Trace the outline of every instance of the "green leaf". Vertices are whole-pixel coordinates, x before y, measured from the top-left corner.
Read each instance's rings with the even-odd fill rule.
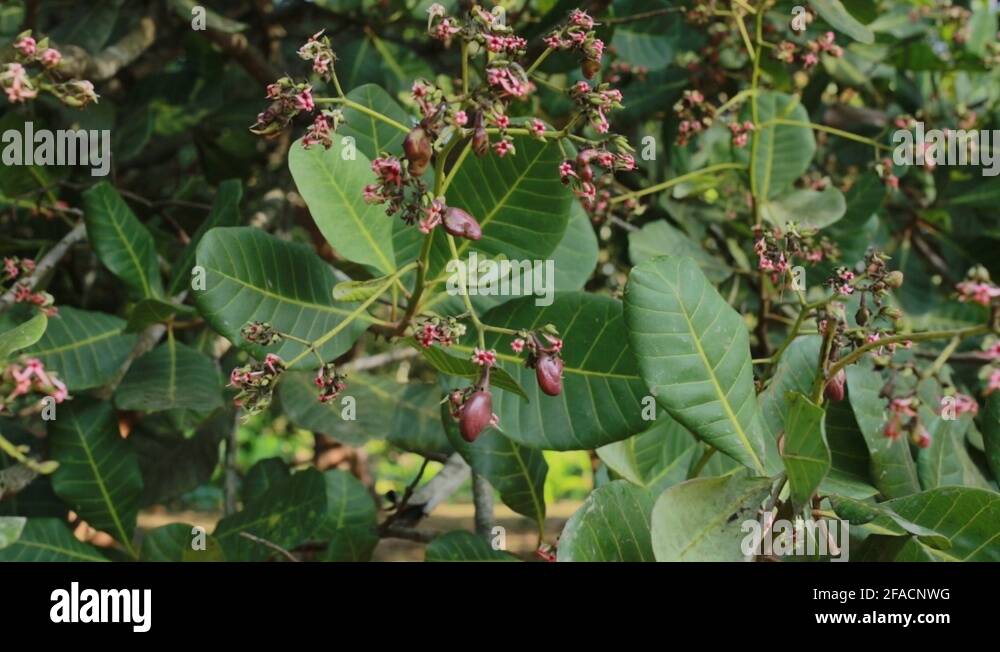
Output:
[[[785,349],[767,386],[758,396],[767,452],[767,457],[770,464],[768,471],[773,474],[779,470],[778,462],[777,443],[778,438],[785,429],[785,424],[790,405],[787,399],[788,392],[796,392],[807,395],[811,392],[817,368],[821,338],[816,335],[797,338]]]
[[[191,270],[195,263],[197,248],[202,239],[209,230],[216,227],[234,227],[239,225],[241,220],[240,203],[243,193],[242,182],[238,179],[232,179],[221,182],[216,191],[211,210],[206,218],[201,222],[175,264],[173,265],[169,292],[170,296],[175,296],[192,286]]]
[[[637,562],[654,560],[650,534],[650,521],[655,495],[648,490],[618,479],[600,487],[589,494],[585,502],[566,523],[559,540],[557,561],[614,561]]]
[[[520,445],[493,428],[488,428],[472,443],[466,442],[459,434],[456,420],[452,418],[448,405],[443,405],[441,411],[441,416],[448,439],[454,448],[476,473],[486,478],[499,493],[503,503],[515,512],[535,520],[540,532],[544,526],[546,510],[544,488],[548,466],[541,451]]]
[[[222,380],[219,370],[213,360],[201,352],[176,341],[172,335],[167,341],[135,360],[113,396],[118,409],[151,412],[173,409],[188,409],[207,414],[222,405]]]
[[[849,13],[840,0],[810,0],[810,4],[818,13],[820,17],[836,30],[864,44],[874,44],[874,35],[870,29],[855,18]]]
[[[626,439],[603,446],[596,451],[601,460],[616,473],[636,485],[649,489],[653,496],[657,495],[664,489],[684,480],[693,458],[701,447],[690,432],[671,417],[664,414],[646,431]]]
[[[407,342],[422,354],[423,358],[438,371],[448,375],[477,380],[483,369],[468,358],[460,358],[447,353],[443,348],[436,346],[424,347],[410,338]],[[497,366],[491,372],[491,386],[513,393],[527,401],[529,400],[528,395],[515,378],[502,367]]]
[[[785,424],[785,438],[782,456],[787,473],[793,504],[800,506],[808,505],[812,496],[831,468],[831,456],[826,440],[825,427],[825,410],[798,392],[791,392],[786,397],[790,405]]]
[[[325,561],[369,561],[372,553],[379,540],[376,530],[376,506],[371,494],[354,476],[343,471],[330,470],[323,473],[326,489],[326,499],[327,507],[326,518],[317,530],[314,538],[329,542],[324,558]]]
[[[931,445],[925,449],[918,449],[916,460],[918,478],[923,489],[930,489],[947,485],[962,485],[965,477],[957,449],[960,439],[969,425],[969,418],[964,416],[961,420],[949,421],[928,406],[939,404],[940,388],[936,381],[929,379],[921,383],[922,387],[934,387],[929,390],[930,396],[921,395],[921,404],[918,410],[922,425],[926,428],[931,438]]]
[[[717,292],[692,259],[681,257],[659,257],[633,267],[625,294],[625,315],[630,343],[643,378],[661,406],[694,434],[742,463],[764,473],[764,448],[753,382],[748,332],[744,321]]]
[[[159,273],[158,257],[152,235],[136,217],[115,189],[107,181],[102,181],[83,194],[88,239],[102,263],[128,287],[134,295],[141,297],[158,297],[163,295],[163,288]]]
[[[335,301],[360,302],[380,293],[387,282],[388,277],[381,277],[373,279],[358,281],[351,280],[338,282],[334,287],[332,292],[332,296]]]
[[[647,223],[639,230],[628,233],[629,247],[629,258],[636,265],[658,256],[687,256],[693,258],[710,281],[717,284],[723,282],[732,274],[732,270],[721,260],[705,251],[702,246],[684,233],[663,220]]]
[[[385,275],[396,270],[392,236],[394,221],[400,218],[386,216],[384,206],[365,203],[364,198],[364,187],[374,181],[370,160],[360,152],[355,152],[352,160],[343,145],[343,136],[334,137],[335,143],[329,150],[319,147],[303,148],[301,140],[295,142],[289,153],[289,167],[299,192],[305,201],[318,228],[334,250],[348,260],[369,266]]]
[[[0,550],[9,546],[17,541],[22,534],[27,519],[22,516],[0,516]]]
[[[564,361],[563,392],[557,398],[543,394],[538,387],[534,370],[525,367],[522,358],[511,354],[512,336],[487,333],[486,348],[497,350],[498,367],[505,370],[527,391],[529,402],[508,393],[493,393],[493,410],[499,416],[500,430],[512,440],[530,447],[555,450],[587,450],[626,438],[645,429],[649,424],[641,418],[641,400],[647,394],[628,346],[620,302],[609,297],[575,292],[556,294],[552,305],[539,308],[531,297],[514,300],[488,312],[482,318],[485,323],[514,330],[536,330],[550,323],[556,325],[564,342],[562,356]],[[452,347],[471,354],[473,337],[469,332],[463,345]]]
[[[875,485],[884,497],[893,498],[918,492],[920,487],[915,465],[906,441],[901,440],[894,442],[884,435],[884,427],[887,421],[887,403],[879,395],[885,383],[877,372],[873,370],[870,360],[847,367],[848,397],[858,425],[864,437],[870,458],[871,469],[870,473]]]
[[[285,242],[256,229],[245,227],[211,229],[198,247],[197,262],[205,271],[205,289],[194,293],[195,302],[207,322],[218,332],[235,344],[259,358],[272,351],[287,361],[302,351],[303,345],[287,340],[273,351],[245,341],[239,331],[246,322],[259,320],[268,322],[278,330],[308,341],[314,341],[343,322],[356,309],[356,304],[334,304],[331,299],[335,279],[332,270],[310,249],[300,244]],[[364,312],[336,336],[322,346],[319,351],[324,359],[332,359],[347,351],[368,325],[369,317]],[[306,368],[317,363],[310,355],[300,363]]]
[[[138,301],[133,307],[129,315],[124,331],[127,333],[140,332],[150,325],[165,322],[177,314],[188,316],[194,315],[195,311],[190,307],[155,298],[149,298]]]
[[[242,510],[220,520],[213,535],[219,542],[228,560],[249,561],[261,561],[277,554],[271,548],[240,535],[245,532],[288,550],[308,540],[324,522],[327,508],[325,480],[322,474],[312,467],[283,478],[264,492],[247,500]]]
[[[312,431],[327,434],[346,444],[358,446],[373,438],[383,438],[404,450],[427,454],[450,454],[452,449],[446,438],[441,425],[439,403],[441,399],[441,390],[437,385],[417,382],[400,383],[387,376],[380,376],[361,372],[349,374],[347,380],[348,388],[339,399],[331,403],[320,403],[312,374],[288,371],[277,386],[282,410],[295,425]]]
[[[51,457],[59,463],[59,467],[52,477],[53,489],[79,516],[93,527],[110,534],[120,542],[131,556],[136,557],[132,542],[142,489],[142,481],[137,458],[130,442],[120,437],[117,416],[108,401],[88,404],[78,399],[59,407],[57,419],[50,423],[48,433]]]
[[[95,548],[76,539],[64,521],[56,518],[29,518],[25,524],[19,538],[9,546],[0,548],[0,562],[101,562],[108,561]]]
[[[780,124],[770,124],[754,131],[751,149],[751,184],[754,190],[754,196],[766,199],[776,198],[792,185],[808,168],[816,149],[815,140],[810,127]],[[757,99],[759,122],[763,124],[775,119],[784,119],[806,123],[810,122],[808,114],[795,96],[769,91],[759,94]]]
[[[138,339],[137,335],[122,333],[126,322],[117,317],[98,312],[87,311],[67,306],[60,306],[58,314],[48,320],[48,327],[39,341],[24,352],[40,359],[46,367],[57,371],[60,378],[71,392],[102,386],[114,378]]]
[[[903,518],[922,527],[932,530],[948,538],[952,546],[945,551],[928,549],[934,555],[945,560],[968,561],[1000,561],[1000,546],[996,545],[1000,537],[997,526],[1000,521],[1000,494],[989,490],[960,487],[944,487],[891,500],[884,505]]]
[[[823,229],[839,221],[845,214],[847,206],[844,193],[837,188],[830,186],[821,191],[809,189],[794,189],[762,204],[761,209],[762,216],[774,225],[784,229],[789,222],[793,222],[802,229]]]
[[[156,562],[224,561],[223,554],[217,541],[212,537],[196,530],[192,525],[185,523],[171,523],[151,530],[145,533],[140,550],[140,560]],[[205,550],[194,547],[195,538],[204,536]]]
[[[393,126],[348,106],[343,109],[344,123],[337,132],[343,136],[354,137],[357,149],[371,161],[383,153],[398,153],[401,149],[406,133]],[[385,90],[374,84],[364,84],[353,89],[347,94],[347,98],[407,126],[411,124],[412,118]]]
[[[984,446],[984,450],[989,468],[993,475],[994,481],[1000,483],[1000,392],[993,392],[986,400],[981,423]]]
[[[951,548],[950,539],[934,531],[911,522],[894,512],[887,503],[877,504],[840,496],[830,496],[831,503],[838,516],[849,521],[851,525],[865,525],[866,529],[876,534],[889,534],[897,536],[911,534],[917,537],[920,541],[940,550],[945,550]]]
[[[465,210],[477,220],[482,228],[482,238],[475,242],[458,238],[457,245],[458,258],[463,261],[472,250],[478,251],[482,259],[502,254],[511,260],[544,260],[550,257],[562,240],[567,229],[573,195],[560,181],[558,166],[563,157],[557,144],[526,137],[513,138],[517,153],[501,158],[492,154],[481,158],[470,154],[463,161],[448,190],[448,204]],[[441,273],[452,256],[442,229],[435,229],[429,274],[433,277]]]
[[[437,537],[428,544],[425,550],[425,562],[464,562],[485,561],[492,562],[519,561],[515,556],[500,550],[494,550],[487,540],[470,532],[462,531],[452,531]]]
[[[668,488],[657,500],[652,513],[652,545],[657,561],[747,561],[741,546],[744,531],[742,525],[745,520],[757,518],[757,510],[770,491],[771,479],[748,477],[739,471],[725,476],[693,479]]]
[[[7,363],[15,352],[35,344],[43,335],[47,327],[48,319],[44,313],[39,312],[31,318],[0,334],[0,364]]]

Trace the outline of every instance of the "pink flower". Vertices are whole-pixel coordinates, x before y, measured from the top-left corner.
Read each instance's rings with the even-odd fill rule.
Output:
[[[503,139],[494,144],[494,150],[497,154],[501,158],[505,156],[509,153],[514,149],[512,142],[506,139]]]
[[[559,173],[561,178],[564,183],[568,181],[571,177],[574,178],[578,177],[572,162],[568,160],[565,160],[559,164]]]
[[[35,55],[37,43],[34,38],[26,35],[14,43],[14,47],[26,57],[31,57]]]
[[[372,169],[384,184],[389,185],[394,185],[398,187],[402,185],[402,167],[399,159],[390,156],[378,158],[372,161]]]
[[[321,113],[317,115],[313,123],[309,128],[303,138],[303,148],[307,149],[313,145],[322,144],[326,150],[332,146],[331,129],[330,119]]]
[[[586,12],[579,9],[574,9],[571,13],[569,19],[571,24],[581,27],[586,30],[591,30],[594,26],[594,20]]]
[[[523,351],[525,344],[525,340],[522,338],[516,338],[511,342],[511,346],[512,350],[516,353],[520,353]]]
[[[510,121],[508,116],[504,114],[499,114],[494,117],[494,122],[499,129],[505,129],[509,127]]]
[[[959,300],[963,302],[970,301],[980,304],[984,306],[989,306],[993,298],[1000,296],[1000,288],[998,288],[991,283],[970,281],[964,281],[955,286],[959,293]]]
[[[497,359],[495,350],[485,350],[478,348],[475,348],[471,358],[474,363],[482,366],[491,367],[495,365]]]
[[[912,417],[917,416],[917,411],[913,408],[914,400],[911,398],[893,398],[890,402],[889,407],[892,413],[908,417]]]
[[[311,91],[311,87],[308,87],[295,96],[295,104],[296,108],[302,111],[311,112],[315,109],[315,105]]]
[[[954,396],[956,415],[961,415],[966,413],[970,413],[974,416],[978,414],[979,406],[975,399],[968,395],[959,393]]]
[[[443,201],[435,199],[424,211],[424,217],[421,219],[418,227],[421,232],[427,234],[439,224],[440,224],[446,207]]]
[[[454,117],[454,121],[457,126],[461,127],[465,126],[468,122],[468,118],[467,113],[463,110],[455,113]]]
[[[43,65],[48,68],[56,67],[60,63],[62,56],[60,52],[52,48],[48,48],[43,53],[40,60]]]
[[[992,373],[988,381],[987,389],[984,391],[984,395],[990,395],[994,391],[1000,388],[1000,369],[995,369]]]
[[[538,119],[534,119],[531,124],[530,128],[534,136],[538,137],[542,137],[546,129],[545,125],[542,121]]]

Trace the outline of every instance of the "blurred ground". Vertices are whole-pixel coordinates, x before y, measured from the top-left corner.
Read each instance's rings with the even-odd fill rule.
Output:
[[[533,522],[513,512],[503,505],[497,505],[494,514],[496,524],[506,529],[507,550],[523,559],[533,559],[537,539]],[[152,509],[141,512],[139,516],[139,526],[147,530],[170,523],[180,522],[201,526],[211,533],[220,517],[221,513],[194,511],[168,512],[162,509]],[[440,505],[431,516],[422,522],[419,527],[444,532],[460,529],[471,530],[473,526],[473,506],[468,503]],[[424,544],[398,539],[382,539],[375,551],[372,561],[422,561],[424,557]],[[582,503],[574,501],[561,501],[547,505],[547,515],[545,531],[545,541],[553,544],[568,519]]]

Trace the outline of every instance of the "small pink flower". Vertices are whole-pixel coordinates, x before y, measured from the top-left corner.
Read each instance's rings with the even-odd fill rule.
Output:
[[[497,360],[496,353],[494,350],[484,350],[477,347],[475,348],[471,358],[474,363],[482,366],[491,367],[495,365]]]
[[[573,164],[571,161],[566,160],[559,164],[559,173],[563,182],[567,182],[571,177],[576,178],[578,177]]]
[[[311,112],[315,109],[315,105],[311,91],[311,87],[308,87],[295,96],[295,104],[296,108],[302,111]]]
[[[494,150],[497,154],[501,158],[505,156],[513,150],[513,146],[512,142],[506,139],[503,139],[494,144]]]
[[[530,128],[534,136],[538,137],[542,137],[546,129],[545,125],[542,121],[538,119],[534,119],[531,124]]]
[[[43,53],[40,60],[43,65],[48,68],[56,67],[61,62],[62,56],[58,50],[52,48],[48,48]]]
[[[465,126],[468,122],[468,118],[467,113],[463,110],[455,113],[454,117],[454,121],[457,126],[461,127]]]
[[[893,413],[908,417],[912,417],[917,416],[917,411],[913,408],[914,400],[911,398],[893,398],[890,402],[889,408]]]
[[[984,395],[989,395],[996,390],[1000,389],[1000,369],[995,369],[992,373],[988,381],[987,389],[984,391]]]
[[[968,281],[964,281],[955,286],[959,293],[959,300],[963,302],[969,301],[977,303],[984,306],[989,306],[993,298],[1000,296],[1000,288],[998,288],[991,283]]]
[[[36,52],[36,48],[37,44],[34,38],[26,36],[14,43],[14,47],[26,57],[32,57]]]
[[[959,393],[955,395],[955,408],[957,416],[968,413],[974,416],[978,414],[979,406],[975,399],[968,395]]]
[[[512,350],[516,353],[520,353],[523,351],[525,344],[525,340],[522,338],[516,338],[511,342],[511,346]]]

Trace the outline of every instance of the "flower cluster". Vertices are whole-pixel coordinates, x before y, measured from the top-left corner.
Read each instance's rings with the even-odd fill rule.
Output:
[[[976,303],[988,307],[994,304],[996,299],[1000,296],[1000,289],[991,281],[989,273],[983,266],[979,265],[969,271],[965,280],[959,282],[956,286],[959,301]]]
[[[371,204],[386,204],[386,214],[391,216],[402,211],[402,219],[408,224],[414,224],[423,215],[421,201],[426,199],[427,189],[420,177],[410,173],[409,163],[404,164],[399,158],[387,154],[383,154],[372,161],[371,168],[376,177],[376,183],[368,184],[364,189],[364,201]]]
[[[883,430],[883,434],[892,441],[899,440],[904,433],[908,433],[909,438],[913,444],[921,448],[927,448],[931,445],[932,441],[929,433],[922,423],[918,410],[919,406],[919,399],[912,397],[891,398],[889,404],[889,419]]]
[[[904,277],[902,272],[889,270],[887,266],[888,256],[871,247],[866,254],[864,271],[859,275],[845,267],[838,267],[826,282],[838,295],[848,296],[860,291],[860,306],[855,315],[855,322],[862,327],[867,326],[872,318],[869,302],[878,310],[875,318],[884,317],[894,322],[901,315],[897,309],[882,305],[891,290],[901,287]]]
[[[326,403],[331,401],[341,394],[347,388],[346,379],[346,375],[337,372],[335,364],[331,363],[326,363],[320,367],[314,380],[315,385],[320,388],[319,399],[320,403]]]
[[[320,31],[309,38],[305,44],[298,51],[298,55],[304,60],[312,62],[312,71],[328,82],[332,80],[334,72],[334,64],[338,60],[332,49],[329,38]]]
[[[258,321],[254,321],[246,324],[241,328],[241,335],[246,341],[264,346],[269,346],[281,342],[284,336],[269,323]]]
[[[592,148],[581,150],[573,160],[564,160],[559,167],[560,178],[564,184],[572,187],[573,191],[580,199],[582,205],[592,217],[605,216],[610,208],[612,174],[595,176],[594,165],[605,172],[628,171],[635,169],[636,165],[631,148],[624,139],[615,139],[615,144],[619,149],[619,153],[614,153],[605,148],[600,149]],[[599,190],[599,185],[605,185],[603,189]]]
[[[46,90],[67,106],[79,108],[98,101],[98,96],[91,81],[73,79],[64,81],[55,74],[63,58],[59,51],[49,46],[48,37],[37,41],[29,30],[18,35],[13,42],[14,61],[0,65],[0,85],[10,104],[22,103],[36,98],[40,90]],[[33,75],[28,67],[37,67],[37,73]]]
[[[801,230],[793,223],[788,223],[784,230],[777,227],[767,230],[757,227],[755,231],[754,251],[758,258],[758,269],[770,273],[772,282],[777,285],[779,281],[789,270],[793,262],[797,258],[809,263],[817,263],[825,259],[834,259],[839,257],[840,253],[835,244],[824,236],[818,237],[815,230]]]
[[[46,370],[42,362],[36,358],[29,358],[22,364],[10,364],[0,375],[0,414],[9,411],[9,407],[19,398],[34,393],[52,398],[57,403],[61,403],[70,397],[67,388],[54,372]]]
[[[267,354],[263,361],[255,361],[249,364],[234,368],[230,375],[230,385],[239,391],[234,401],[235,405],[244,409],[248,415],[257,414],[267,409],[271,402],[276,383],[285,369],[285,365],[281,358],[274,354]]]
[[[716,111],[715,107],[705,99],[704,95],[699,90],[684,90],[683,97],[672,108],[680,120],[678,127],[678,132],[676,141],[678,145],[684,146],[694,137],[712,125]]]
[[[12,292],[14,303],[23,303],[36,306],[48,316],[56,315],[58,311],[54,304],[54,298],[49,293],[42,291],[34,292],[31,283],[27,276],[35,271],[35,264],[32,259],[15,257],[4,257],[3,266],[0,272],[0,289],[7,283],[13,282]]]
[[[495,366],[497,359],[496,351],[481,349],[476,347],[471,355],[471,361],[476,364],[483,367],[491,367]]]
[[[835,43],[835,35],[828,31],[817,39],[808,41],[804,46],[800,46],[790,41],[781,41],[774,50],[774,58],[789,64],[798,62],[803,69],[807,70],[815,66],[819,61],[819,54],[826,54],[837,59],[843,56],[843,49]]]
[[[597,24],[587,13],[579,9],[574,9],[565,25],[545,38],[545,42],[548,48],[559,51],[575,51],[581,55],[581,72],[588,79],[592,79],[601,70],[601,63],[605,48],[604,42],[597,37],[594,29]]]
[[[610,84],[603,83],[594,88],[587,82],[581,80],[571,87],[569,95],[576,103],[590,125],[600,134],[607,134],[610,128],[607,116],[612,110],[624,108],[622,102],[623,96],[619,90],[611,88]]]
[[[445,318],[433,317],[417,323],[415,327],[415,338],[425,349],[436,343],[446,347],[455,343],[466,333],[466,327],[453,317]]]
[[[733,147],[742,148],[746,146],[748,142],[750,133],[754,131],[755,127],[752,121],[745,121],[741,123],[736,120],[729,123],[728,127],[731,133]]]
[[[266,109],[258,115],[256,121],[250,128],[251,132],[266,137],[274,137],[288,126],[293,119],[302,112],[312,113],[316,108],[312,93],[312,86],[306,82],[295,82],[291,77],[283,77],[273,83],[268,85],[266,89],[266,97],[272,102]]]
[[[527,356],[525,362],[526,367],[534,369],[536,373],[536,380],[541,390],[549,396],[558,396],[562,390],[562,376],[564,365],[561,355],[563,347],[563,342],[554,326],[548,325],[540,331],[521,331],[511,343],[511,348],[518,355],[527,349]]]

